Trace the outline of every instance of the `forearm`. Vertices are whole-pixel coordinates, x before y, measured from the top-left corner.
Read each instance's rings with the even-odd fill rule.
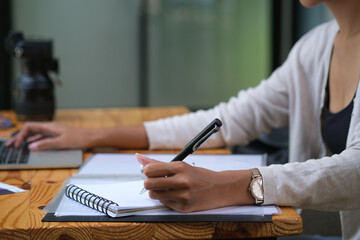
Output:
[[[143,125],[137,125],[135,126],[122,126],[111,128],[89,129],[84,130],[84,139],[85,139],[84,143],[83,148],[106,147],[114,147],[124,149],[144,149],[148,148],[149,144],[145,129]]]

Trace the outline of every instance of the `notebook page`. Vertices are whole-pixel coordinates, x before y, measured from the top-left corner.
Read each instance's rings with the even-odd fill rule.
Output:
[[[107,199],[117,203],[119,206],[113,208],[117,210],[130,209],[144,207],[150,207],[163,206],[159,201],[148,198],[148,194],[140,194],[140,192],[143,187],[143,181],[133,181],[131,182],[119,182],[115,183],[93,184],[76,183],[76,187],[77,186],[84,189],[89,192]],[[102,213],[84,205],[79,203],[76,201],[67,197],[64,195],[55,213],[56,216],[76,215],[77,216],[100,215],[106,215]]]
[[[61,201],[54,214],[56,216],[104,216],[107,215],[103,213],[79,203],[63,195]]]
[[[131,209],[135,208],[144,207],[163,206],[158,200],[154,200],[149,198],[148,194],[139,194],[143,187],[143,181],[133,181],[131,182],[121,182],[109,184],[93,185],[77,185],[77,186],[97,195],[112,201],[118,204],[120,206],[116,209]]]

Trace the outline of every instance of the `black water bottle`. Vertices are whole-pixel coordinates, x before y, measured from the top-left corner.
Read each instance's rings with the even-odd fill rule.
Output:
[[[16,113],[19,121],[49,121],[53,119],[55,111],[55,103],[54,84],[47,73],[46,69],[42,69],[42,64],[34,61],[36,60],[23,60],[22,67],[22,72],[19,78],[17,79],[14,90],[14,110]]]
[[[54,84],[47,73],[50,71],[57,73],[59,69],[57,60],[52,57],[52,40],[25,40],[21,32],[10,32],[5,40],[5,48],[13,55],[21,60],[21,74],[17,80],[14,87],[14,110],[16,113],[19,121],[48,121],[53,119],[56,105],[55,103]]]

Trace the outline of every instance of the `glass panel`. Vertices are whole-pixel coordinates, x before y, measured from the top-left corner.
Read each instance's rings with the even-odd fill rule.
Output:
[[[149,4],[149,84],[149,95],[150,105],[185,105],[191,108],[209,107],[221,101],[225,101],[240,90],[257,85],[261,79],[267,77],[270,71],[271,35],[271,1],[251,0],[151,0]]]

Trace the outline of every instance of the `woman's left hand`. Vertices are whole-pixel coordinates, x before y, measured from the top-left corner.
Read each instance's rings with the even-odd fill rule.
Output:
[[[255,201],[248,190],[251,179],[251,170],[228,171],[216,172],[206,169],[192,166],[184,162],[180,161],[165,163],[151,159],[136,153],[137,160],[144,166],[144,173],[147,178],[144,182],[144,186],[149,192],[149,197],[158,200],[165,205],[179,212],[190,212],[210,209],[233,205],[245,205],[254,204]]]

